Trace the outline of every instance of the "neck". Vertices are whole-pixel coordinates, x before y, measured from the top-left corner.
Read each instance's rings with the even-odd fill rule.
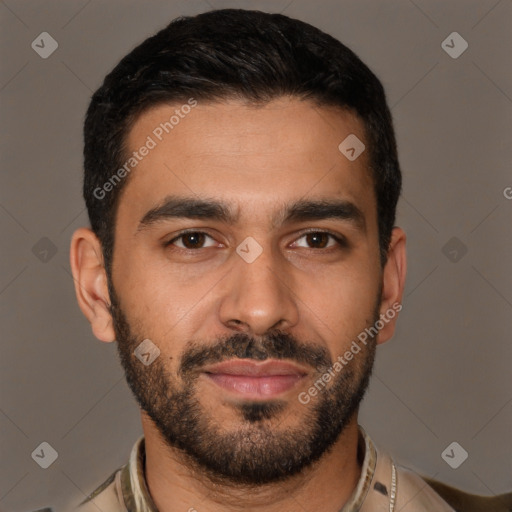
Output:
[[[258,486],[238,486],[215,482],[194,468],[181,451],[171,448],[165,443],[152,422],[143,413],[142,418],[145,441],[146,454],[145,477],[150,494],[160,512],[195,512],[237,512],[241,511],[260,512],[294,512],[299,509],[310,510],[321,510],[325,512],[338,512],[349,499],[360,477],[362,461],[358,459],[358,427],[356,414],[346,427],[331,450],[312,466],[285,481]]]

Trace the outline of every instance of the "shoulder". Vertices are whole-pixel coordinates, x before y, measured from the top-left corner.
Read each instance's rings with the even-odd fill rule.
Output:
[[[444,512],[453,512],[453,507],[424,480],[417,474],[405,467],[396,466],[396,478],[398,491],[396,501],[396,509],[402,512],[431,512],[435,511]]]
[[[76,507],[72,512],[96,512],[100,511],[111,512],[127,512],[128,509],[133,510],[143,510],[138,506],[139,502],[144,503],[150,502],[150,498],[144,492],[145,487],[144,480],[144,472],[143,468],[145,452],[144,436],[140,436],[135,442],[132,447],[129,458],[127,463],[117,469],[98,487],[86,498],[80,503]]]
[[[482,496],[471,494],[432,479],[426,477],[422,477],[423,481],[434,491],[439,495],[458,512],[512,512],[512,492],[504,494],[492,496]]]
[[[400,492],[396,507],[402,512],[444,511],[467,512],[512,512],[512,493],[493,496],[481,496],[472,494],[427,477],[423,477],[406,468],[398,467],[397,472]]]
[[[362,435],[366,438],[367,451],[375,453],[375,464],[365,502],[369,507],[361,509],[361,512],[373,512],[380,509],[374,505],[380,503],[384,504],[387,497],[390,510],[402,512],[512,512],[512,492],[500,495],[486,496],[481,496],[469,493],[417,473],[406,467],[396,464],[386,451],[382,451],[377,448],[361,427]]]
[[[120,494],[120,478],[122,467],[113,473],[96,489],[80,503],[77,506],[74,510],[74,512],[98,512],[98,510],[112,512],[127,512]]]

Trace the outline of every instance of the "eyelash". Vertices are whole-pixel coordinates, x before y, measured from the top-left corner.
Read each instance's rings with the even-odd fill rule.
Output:
[[[314,230],[314,229],[303,233],[295,240],[298,240],[310,234],[324,234],[328,235],[337,242],[340,247],[338,248],[348,248],[349,244],[345,238],[339,235],[326,230]],[[206,232],[201,231],[192,229],[180,232],[177,236],[170,240],[164,243],[164,247],[168,247],[173,245],[173,243],[182,238],[188,234],[203,234],[212,239],[215,239]],[[201,247],[197,249],[190,249],[177,247],[176,249],[184,251],[197,251],[205,247]],[[333,249],[333,247],[329,247],[324,249],[310,248],[312,250],[326,250]]]

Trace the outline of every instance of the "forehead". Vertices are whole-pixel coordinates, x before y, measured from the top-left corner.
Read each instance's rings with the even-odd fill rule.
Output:
[[[136,120],[127,138],[128,157],[137,152],[137,163],[130,172],[119,206],[119,216],[133,214],[133,220],[148,210],[157,206],[169,195],[202,198],[217,198],[237,211],[237,219],[243,221],[245,216],[262,220],[264,213],[269,223],[276,223],[270,209],[296,200],[340,198],[352,201],[368,216],[374,211],[374,196],[367,149],[352,162],[340,151],[339,146],[350,135],[365,143],[364,127],[359,118],[347,111],[330,107],[320,107],[311,102],[292,98],[282,98],[257,107],[238,101],[210,103],[159,105],[145,112]]]

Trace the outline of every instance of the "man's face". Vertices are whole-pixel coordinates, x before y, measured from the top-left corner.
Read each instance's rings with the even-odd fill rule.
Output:
[[[375,340],[370,342],[305,405],[299,399],[349,347],[358,334],[378,320],[382,279],[379,257],[376,205],[366,151],[350,162],[337,147],[351,133],[364,140],[362,123],[350,114],[293,99],[279,99],[257,109],[235,102],[197,105],[159,140],[154,130],[174,114],[179,105],[160,106],[143,114],[135,123],[127,139],[129,151],[139,150],[151,137],[157,144],[133,169],[120,199],[116,222],[112,280],[112,310],[119,352],[130,386],[146,415],[169,446],[179,448],[196,468],[216,478],[256,485],[281,479],[300,471],[322,456],[353,417],[367,385],[374,358]],[[146,338],[161,351],[158,357],[148,366],[135,357],[134,350]],[[198,204],[204,201],[220,203],[228,215],[220,215],[220,209]],[[196,201],[191,213],[179,200]]]

